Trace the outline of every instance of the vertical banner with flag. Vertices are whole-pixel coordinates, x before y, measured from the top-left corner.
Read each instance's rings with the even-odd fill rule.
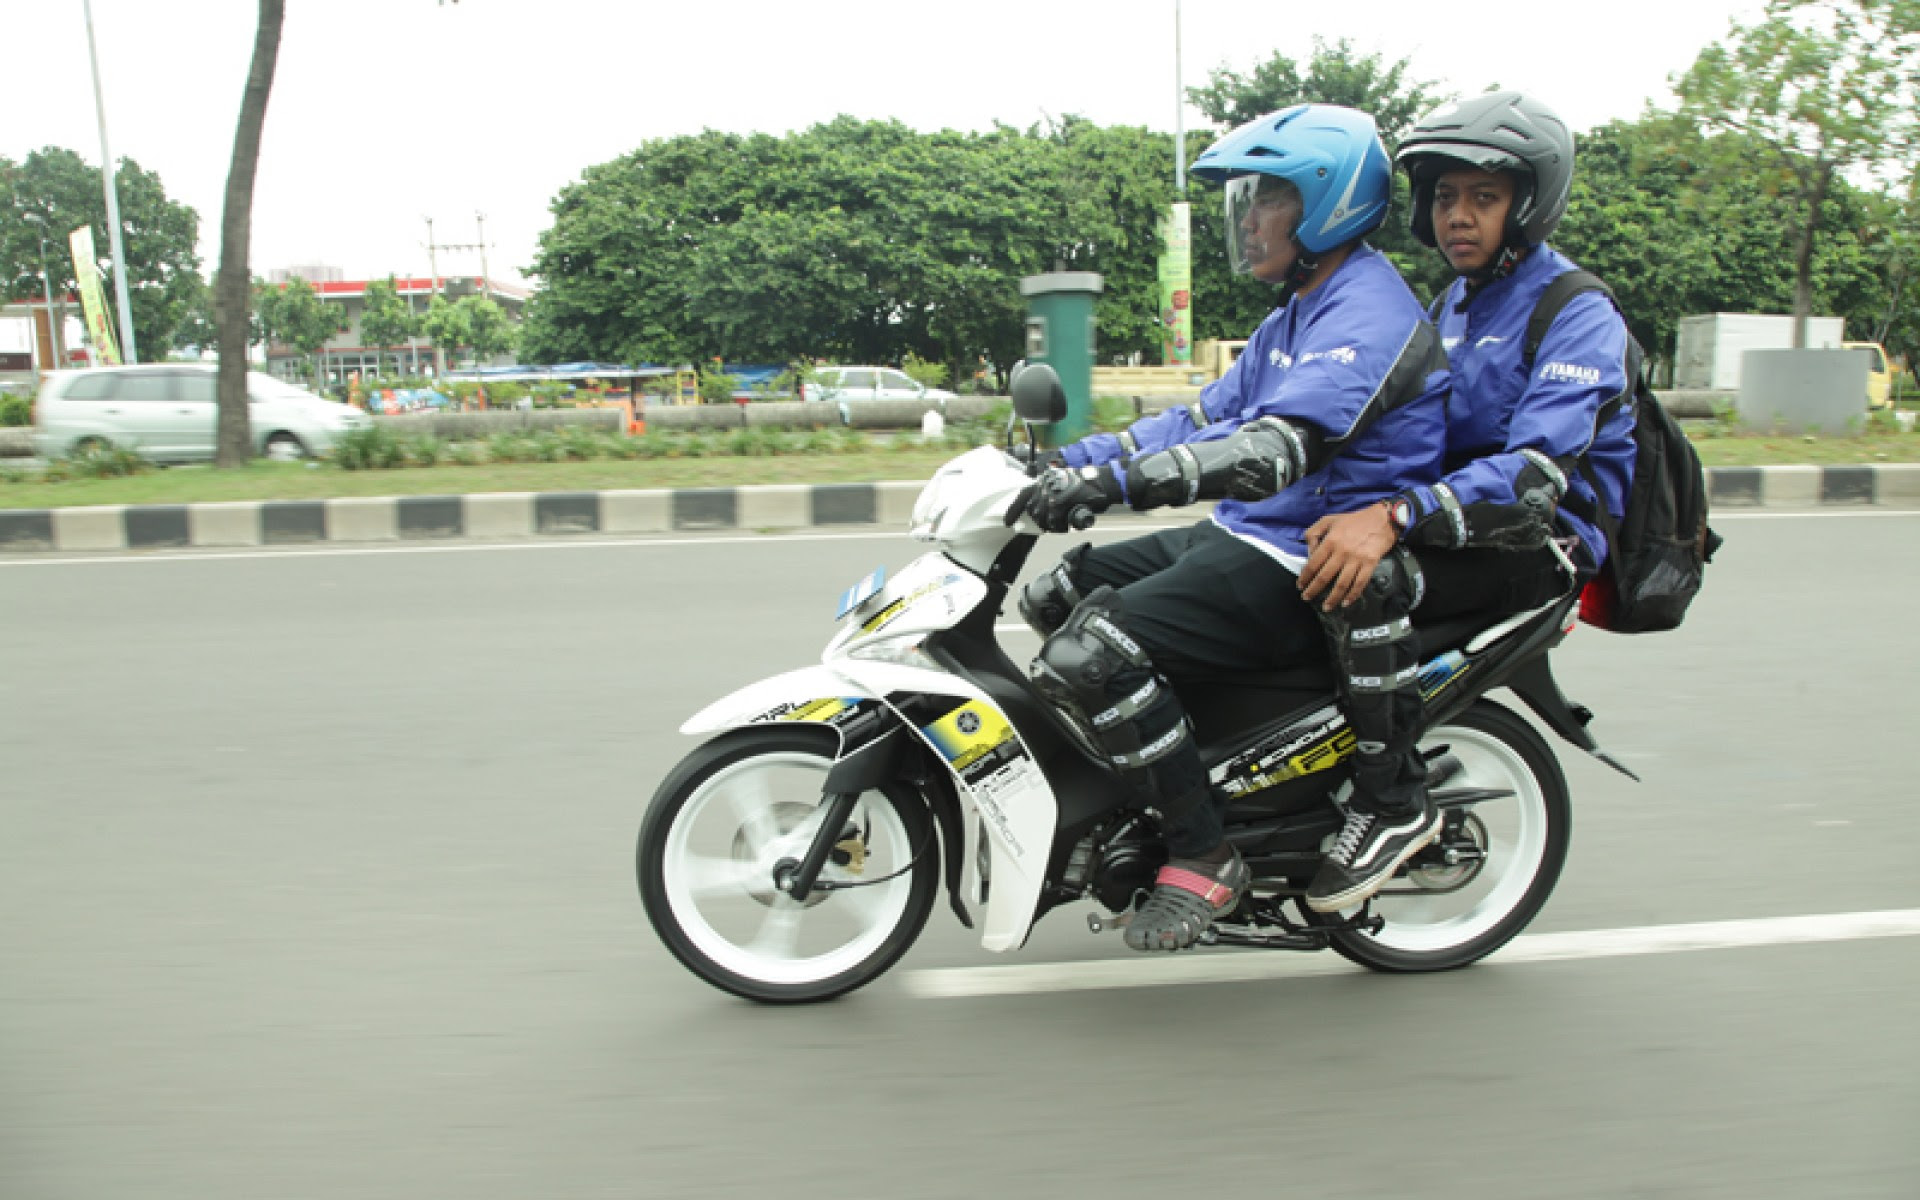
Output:
[[[1191,272],[1191,237],[1190,204],[1181,201],[1173,203],[1161,223],[1162,250],[1159,261],[1159,312],[1163,344],[1163,364],[1186,364],[1192,362],[1192,314],[1190,300]]]
[[[86,327],[95,352],[95,365],[120,365],[120,360],[103,294],[91,226],[82,226],[71,233],[69,238]]]

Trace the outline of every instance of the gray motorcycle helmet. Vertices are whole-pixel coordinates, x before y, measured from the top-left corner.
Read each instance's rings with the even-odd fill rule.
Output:
[[[1410,227],[1415,237],[1430,248],[1437,245],[1432,222],[1432,198],[1438,176],[1461,165],[1516,173],[1520,184],[1507,223],[1507,243],[1517,249],[1531,248],[1547,240],[1566,211],[1571,188],[1575,155],[1575,139],[1563,120],[1545,105],[1514,90],[1474,97],[1427,115],[1403,140],[1395,156],[1396,165],[1407,170],[1413,193]]]

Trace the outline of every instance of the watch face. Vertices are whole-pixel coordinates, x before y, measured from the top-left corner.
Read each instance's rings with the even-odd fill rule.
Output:
[[[1412,512],[1410,503],[1404,500],[1398,500],[1390,506],[1390,520],[1397,529],[1403,532],[1409,528],[1412,522]]]

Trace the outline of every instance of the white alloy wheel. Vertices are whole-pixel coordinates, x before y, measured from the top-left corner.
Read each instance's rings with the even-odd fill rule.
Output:
[[[1444,970],[1479,960],[1518,934],[1543,906],[1563,866],[1570,832],[1570,808],[1564,778],[1550,749],[1527,722],[1493,702],[1483,700],[1423,738],[1422,750],[1445,746],[1460,768],[1434,788],[1439,798],[1469,790],[1498,794],[1465,807],[1464,814],[1449,813],[1449,830],[1457,824],[1485,857],[1475,865],[1469,857],[1457,865],[1416,867],[1392,879],[1372,901],[1372,913],[1385,921],[1377,934],[1337,934],[1335,949],[1353,960],[1386,972]],[[1358,909],[1340,915],[1349,919]]]
[[[912,792],[870,791],[860,795],[820,880],[859,886],[815,892],[800,904],[776,887],[776,879],[802,860],[827,811],[821,790],[832,762],[829,742],[804,730],[766,728],[738,732],[699,749],[662,784],[642,830],[637,861],[642,895],[654,925],[677,958],[708,982],[753,999],[783,1002],[825,999],[859,986],[884,971],[913,942],[932,904],[939,856],[925,807]]]

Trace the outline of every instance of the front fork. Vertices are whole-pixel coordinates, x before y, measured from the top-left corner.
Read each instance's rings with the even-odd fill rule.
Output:
[[[842,839],[846,824],[859,797],[859,792],[828,793],[825,802],[825,814],[804,857],[796,864],[781,863],[775,870],[775,886],[798,903],[804,903],[810,896],[821,872],[836,846]]]

